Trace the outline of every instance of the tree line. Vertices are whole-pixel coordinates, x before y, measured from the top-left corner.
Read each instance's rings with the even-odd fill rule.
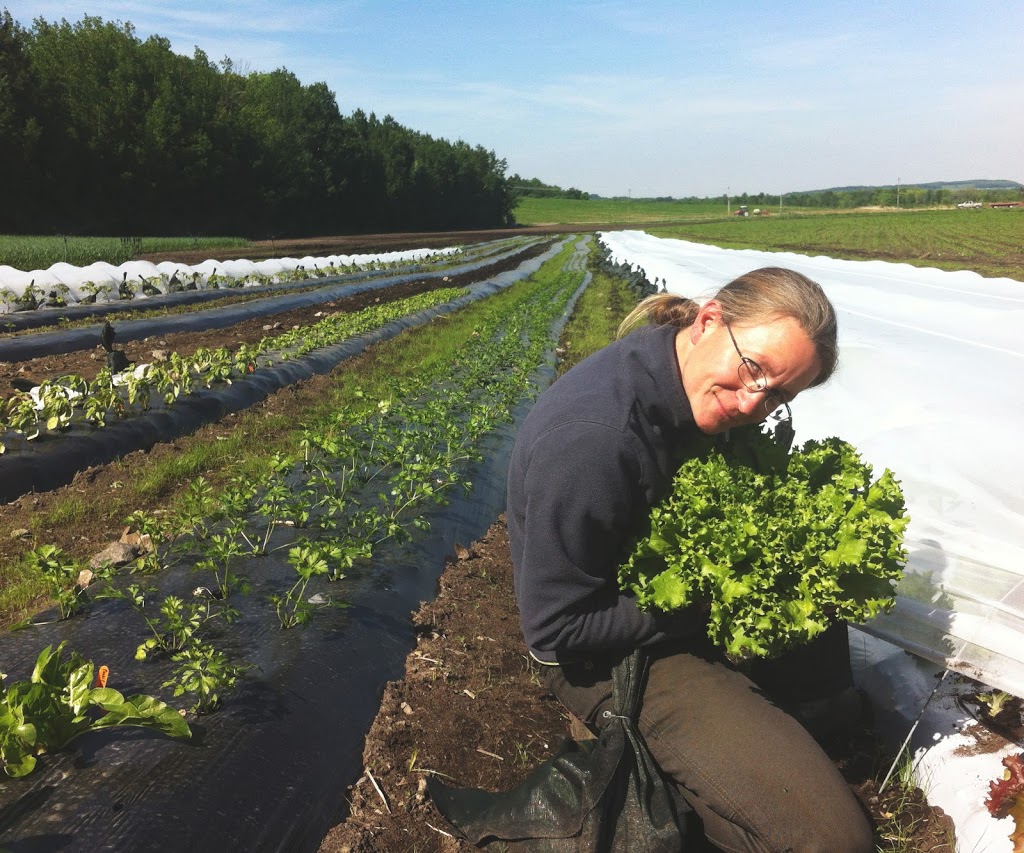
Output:
[[[536,178],[526,179],[517,174],[513,174],[508,180],[513,194],[517,198],[525,197],[560,198],[589,200],[592,196],[588,193],[572,187],[565,189],[556,185],[547,184]]]
[[[199,47],[191,57],[175,54],[164,37],[138,38],[132,25],[88,16],[77,22],[35,20],[30,28],[21,27],[5,8],[0,16],[0,161],[3,165],[0,233],[141,234],[238,234],[253,237],[402,230],[443,230],[511,225],[515,202],[503,159],[479,146],[435,138],[359,110],[342,116],[333,92],[322,82],[304,85],[288,69],[242,74],[228,59],[214,64]]]

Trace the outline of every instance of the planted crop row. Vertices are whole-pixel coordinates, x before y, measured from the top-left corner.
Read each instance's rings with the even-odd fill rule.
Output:
[[[37,286],[33,277],[26,286],[0,286],[0,300],[8,312],[30,311],[45,308],[63,308],[72,303],[88,304],[132,300],[139,296],[152,297],[190,291],[236,289],[248,288],[334,277],[369,271],[382,271],[398,269],[410,265],[408,260],[376,260],[366,263],[338,265],[332,260],[322,259],[323,263],[300,264],[292,269],[279,269],[272,273],[253,272],[236,276],[217,272],[217,266],[209,272],[184,267],[150,276],[129,277],[129,272],[124,271],[120,282],[86,281],[73,287],[61,282]],[[421,259],[416,263],[433,263],[448,256],[449,252],[440,252]],[[282,262],[269,262],[278,268]]]
[[[354,313],[330,316],[312,325],[262,339],[254,345],[243,345],[236,348],[199,349],[189,357],[171,353],[167,360],[114,374],[106,368],[91,382],[76,374],[45,381],[30,392],[19,392],[7,400],[0,411],[0,435],[7,433],[27,441],[37,438],[44,429],[51,432],[67,431],[77,420],[101,428],[112,419],[126,417],[135,412],[147,410],[155,399],[168,406],[184,394],[253,373],[256,369],[301,356],[314,350],[372,330],[408,314],[449,301],[465,291],[457,288],[444,288],[390,303],[372,306]],[[6,450],[6,443],[0,440],[0,454]]]
[[[308,623],[318,608],[337,601],[336,595],[308,595],[311,582],[341,580],[357,561],[366,560],[386,541],[408,537],[414,529],[425,527],[424,507],[445,501],[453,488],[468,485],[468,461],[479,458],[475,448],[482,436],[508,417],[515,404],[532,390],[531,374],[551,346],[550,326],[580,282],[581,273],[546,273],[503,294],[505,311],[482,320],[453,357],[425,368],[414,378],[395,383],[386,397],[364,400],[304,427],[293,454],[276,454],[259,475],[232,478],[218,494],[200,477],[171,514],[135,514],[127,521],[154,547],[131,567],[133,573],[153,576],[184,560],[203,580],[190,599],[160,593],[156,587],[104,572],[107,582],[102,596],[123,599],[139,614],[141,631],[136,659],[170,658],[174,669],[162,686],[175,694],[193,696],[193,712],[212,711],[249,666],[233,660],[210,642],[209,628],[239,618],[236,596],[253,592],[254,561],[285,548],[292,575],[259,588],[284,629]],[[89,603],[89,593],[73,583],[82,566],[50,545],[34,550],[28,560],[51,580],[62,618],[69,618]]]

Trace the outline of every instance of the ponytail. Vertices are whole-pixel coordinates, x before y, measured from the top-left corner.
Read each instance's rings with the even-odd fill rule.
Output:
[[[668,293],[658,293],[643,299],[624,319],[617,330],[617,337],[621,338],[640,325],[647,324],[658,326],[671,325],[681,329],[687,328],[693,324],[700,309],[700,305],[691,299]]]

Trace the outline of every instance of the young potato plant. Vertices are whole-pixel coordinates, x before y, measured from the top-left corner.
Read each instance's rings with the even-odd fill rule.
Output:
[[[147,411],[155,392],[166,405],[199,387],[210,388],[254,372],[258,367],[301,356],[315,350],[372,330],[408,314],[449,301],[465,291],[455,288],[448,288],[369,308],[358,312],[328,317],[308,327],[289,331],[272,338],[265,338],[255,345],[242,345],[236,350],[199,348],[188,358],[174,353],[166,362],[150,364],[141,372],[129,371],[116,377],[106,368],[90,383],[80,377],[63,377],[58,383],[43,383],[39,393],[44,402],[43,410],[39,412],[33,399],[26,392],[18,392],[7,401],[0,422],[4,428],[28,440],[37,439],[43,426],[53,423],[52,430],[66,429],[79,414],[93,427],[102,427],[113,417],[124,418],[132,411]],[[138,285],[125,279],[121,284],[121,299]],[[67,393],[73,387],[75,395]]]
[[[173,689],[173,695],[177,697],[188,694],[195,698],[189,710],[199,716],[216,710],[222,702],[222,693],[234,689],[238,680],[251,666],[244,664],[232,664],[224,653],[207,643],[196,642],[172,656],[175,666],[173,677],[164,682],[162,686]]]
[[[77,613],[88,600],[84,589],[78,585],[79,576],[83,567],[61,549],[53,545],[43,545],[25,554],[24,561],[29,568],[40,573],[48,585],[50,594],[58,606],[59,618],[64,621]]]
[[[172,737],[189,738],[192,732],[178,711],[152,696],[136,695],[127,698],[112,688],[94,686],[94,664],[73,651],[64,657],[66,642],[56,647],[48,646],[40,653],[29,681],[4,685],[5,676],[0,673],[0,761],[7,776],[18,778],[28,775],[36,767],[38,755],[57,752],[67,747],[74,739],[87,732],[117,726],[134,726],[154,729]]]

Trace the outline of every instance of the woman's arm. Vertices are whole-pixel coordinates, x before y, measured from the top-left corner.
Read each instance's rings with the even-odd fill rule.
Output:
[[[638,609],[633,599],[618,590],[617,571],[630,540],[650,510],[643,489],[644,473],[635,437],[602,423],[573,422],[557,426],[538,436],[528,447],[518,448],[510,469],[508,522],[516,573],[516,591],[526,643],[543,660],[594,650],[632,647],[691,632],[699,621],[696,614],[655,615]]]

